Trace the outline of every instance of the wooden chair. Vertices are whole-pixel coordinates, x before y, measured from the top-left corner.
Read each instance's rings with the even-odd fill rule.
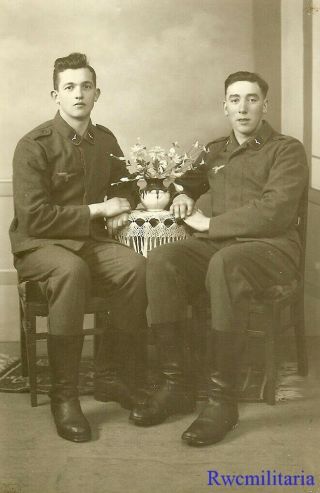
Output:
[[[251,304],[248,331],[248,336],[263,339],[264,343],[266,385],[264,389],[264,400],[271,405],[275,404],[276,387],[279,361],[279,344],[281,335],[289,328],[294,328],[297,357],[297,369],[299,375],[304,376],[308,375],[308,362],[306,348],[304,314],[304,281],[307,219],[308,199],[308,189],[306,189],[300,202],[297,227],[302,246],[302,251],[299,269],[299,277],[290,284],[285,286],[277,285],[271,287],[258,297],[253,298]],[[208,328],[208,298],[203,298],[193,307],[192,336],[193,359],[200,372],[203,365],[206,342],[206,332]]]
[[[37,351],[36,342],[47,338],[47,331],[37,332],[37,317],[47,317],[47,325],[48,323],[48,306],[47,301],[40,288],[38,283],[34,281],[19,282],[18,287],[20,311],[20,342],[22,373],[23,376],[29,376],[31,406],[37,406],[37,376],[36,371]],[[107,328],[111,330],[110,325],[108,325],[108,309],[106,299],[98,296],[93,296],[88,302],[85,311],[86,314],[93,314],[94,318],[94,327],[84,329],[84,335],[94,335],[94,351],[96,352],[100,334]]]

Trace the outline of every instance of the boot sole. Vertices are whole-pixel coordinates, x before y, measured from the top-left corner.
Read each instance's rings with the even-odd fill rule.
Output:
[[[62,433],[57,430],[57,434],[62,438],[66,440],[71,441],[77,443],[82,443],[91,441],[92,438],[90,434],[90,436],[77,436],[67,435],[63,433]]]
[[[237,422],[225,433],[216,437],[215,440],[211,440],[205,441],[198,439],[194,438],[182,437],[182,440],[188,444],[189,446],[200,447],[212,445],[218,443],[224,439],[227,434],[227,433],[231,432],[238,426],[238,422]]]

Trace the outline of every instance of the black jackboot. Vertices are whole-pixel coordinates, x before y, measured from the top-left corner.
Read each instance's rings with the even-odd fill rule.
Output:
[[[208,395],[209,401],[199,416],[183,434],[181,438],[190,445],[196,446],[209,445],[221,441],[229,431],[235,427],[239,419],[237,401],[235,392],[239,367],[243,348],[244,336],[237,332],[230,332],[212,331],[209,334],[208,347],[208,357],[207,361],[208,373],[207,381],[208,385]]]
[[[129,358],[133,356],[133,350],[131,342],[131,335],[118,330],[109,330],[102,335],[95,363],[94,393],[94,397],[97,401],[106,402],[114,401],[119,403],[125,409],[132,409],[134,400],[133,393],[128,384],[124,379],[125,368]]]
[[[135,424],[143,426],[150,426],[162,423],[168,416],[176,414],[185,414],[193,411],[195,406],[194,396],[192,390],[188,388],[186,383],[183,352],[183,338],[180,336],[178,324],[174,323],[168,324],[161,324],[154,326],[154,330],[160,357],[161,371],[164,381],[161,387],[150,397],[132,410],[130,420]]]
[[[51,399],[51,409],[58,433],[61,437],[74,442],[85,442],[91,440],[91,432],[89,424],[87,420],[83,414],[80,406],[78,389],[79,369],[81,355],[83,344],[83,335],[56,336],[49,334],[47,340],[49,364],[50,368],[52,386],[49,395]]]

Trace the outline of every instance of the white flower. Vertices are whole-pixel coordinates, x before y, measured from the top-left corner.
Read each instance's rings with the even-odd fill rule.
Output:
[[[135,145],[131,147],[131,152],[134,153],[138,153],[146,149],[142,144],[135,144]]]
[[[148,153],[152,160],[159,160],[165,158],[165,150],[159,146],[155,146],[149,150],[149,153]]]
[[[177,155],[173,158],[174,163],[178,165],[181,164],[182,160],[181,156]]]
[[[171,147],[168,152],[168,157],[170,158],[174,158],[177,154],[176,149],[173,147]]]
[[[157,172],[152,168],[148,168],[147,171],[147,175],[152,178],[156,178],[157,176]]]

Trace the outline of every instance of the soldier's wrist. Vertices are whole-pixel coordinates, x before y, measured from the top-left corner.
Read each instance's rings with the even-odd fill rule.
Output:
[[[179,192],[174,193],[172,197],[172,203],[174,203],[174,200],[178,197],[182,195],[187,196],[185,197],[190,198],[186,193],[182,191],[177,191]]]
[[[105,216],[104,215],[104,211],[102,207],[104,204],[97,203],[95,204],[90,204],[88,205],[90,212],[90,218],[92,219]]]

